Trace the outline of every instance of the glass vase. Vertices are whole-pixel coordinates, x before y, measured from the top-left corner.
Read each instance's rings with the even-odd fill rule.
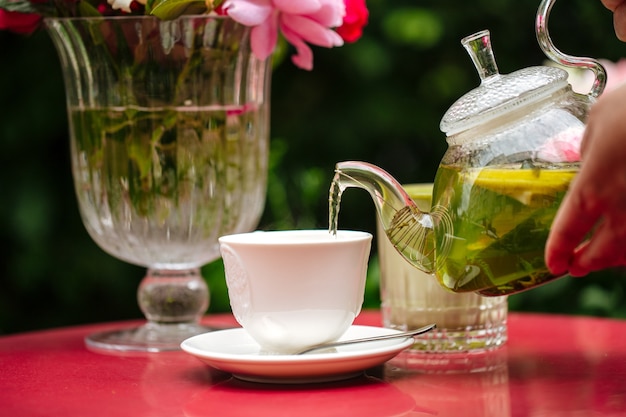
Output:
[[[269,124],[269,82],[271,75],[269,61],[259,61],[250,51],[250,28],[220,16],[185,16],[169,22],[146,16],[121,17],[47,18],[46,26],[60,57],[66,90],[73,178],[82,220],[91,238],[107,253],[126,262],[147,267],[147,273],[138,290],[138,303],[147,320],[144,326],[89,335],[85,341],[90,349],[112,351],[157,351],[178,349],[183,339],[209,330],[200,325],[200,318],[208,307],[209,290],[200,273],[200,267],[219,258],[218,236],[248,231],[256,227],[264,207],[267,177]]]

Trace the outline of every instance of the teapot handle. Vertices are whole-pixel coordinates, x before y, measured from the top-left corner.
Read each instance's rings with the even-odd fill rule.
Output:
[[[535,26],[537,39],[542,50],[548,58],[558,63],[570,67],[579,68],[583,68],[593,71],[595,78],[589,96],[596,99],[603,91],[606,85],[606,69],[596,60],[591,58],[581,57],[577,57],[565,54],[558,50],[553,44],[547,29],[549,14],[554,4],[555,0],[542,0],[537,13],[536,22]]]

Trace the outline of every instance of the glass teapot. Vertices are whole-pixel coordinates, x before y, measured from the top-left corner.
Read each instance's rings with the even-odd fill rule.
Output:
[[[603,67],[593,59],[567,56],[555,48],[547,31],[548,16],[555,0],[543,0],[537,13],[536,32],[540,47],[550,59],[567,66],[587,68],[595,73],[595,83],[588,95],[574,93],[567,81],[568,73],[560,68],[544,66],[526,68],[507,75],[499,74],[492,50],[488,31],[481,31],[462,40],[481,78],[481,85],[454,102],[439,123],[449,145],[435,176],[431,212],[421,212],[396,180],[384,170],[368,163],[351,161],[338,163],[330,192],[330,229],[336,230],[341,193],[350,186],[366,189],[374,200],[381,221],[392,244],[414,266],[435,275],[443,287],[455,292],[475,292],[488,296],[512,294],[532,288],[558,278],[550,273],[544,262],[544,248],[552,221],[572,179],[578,171],[580,160],[580,143],[589,107],[605,87],[606,77]]]

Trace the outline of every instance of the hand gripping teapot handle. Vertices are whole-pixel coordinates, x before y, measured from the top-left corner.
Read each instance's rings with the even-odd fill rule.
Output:
[[[542,50],[548,58],[558,63],[568,67],[581,68],[591,70],[594,74],[595,79],[590,92],[588,95],[592,98],[598,97],[603,91],[606,85],[606,69],[596,60],[591,58],[570,56],[559,51],[553,44],[547,29],[549,14],[554,4],[555,0],[542,0],[537,13],[536,22],[535,26],[537,39]]]

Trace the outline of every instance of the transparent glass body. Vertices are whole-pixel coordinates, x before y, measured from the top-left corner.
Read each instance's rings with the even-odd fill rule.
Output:
[[[198,324],[208,305],[208,290],[198,268],[219,257],[218,237],[225,234],[249,231],[256,227],[264,206],[267,173],[269,124],[269,63],[254,58],[249,43],[250,29],[224,17],[186,16],[169,22],[144,16],[103,18],[49,18],[45,24],[59,53],[65,80],[70,131],[72,169],[81,217],[90,236],[105,251],[119,259],[149,268],[138,292],[138,301],[149,323],[141,328],[96,335],[87,339],[88,345],[94,349],[155,351],[177,349],[184,338],[208,330]]]

